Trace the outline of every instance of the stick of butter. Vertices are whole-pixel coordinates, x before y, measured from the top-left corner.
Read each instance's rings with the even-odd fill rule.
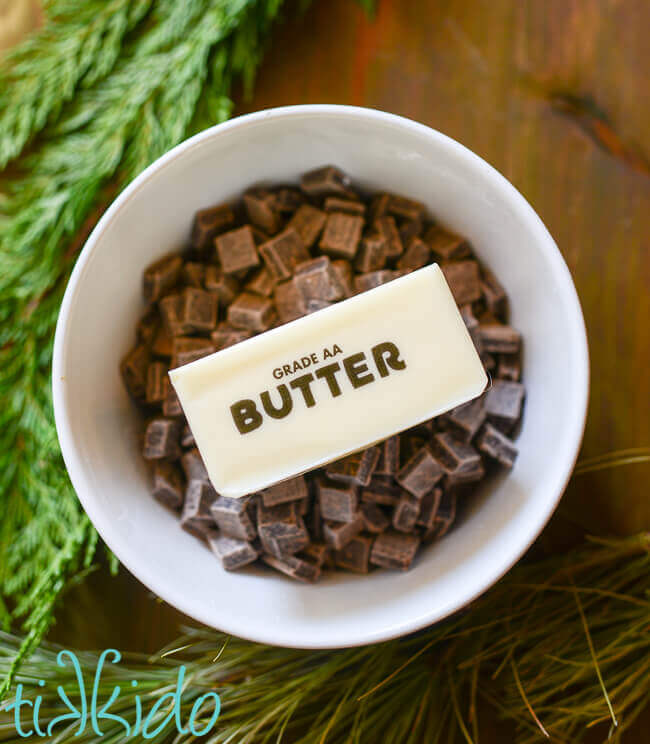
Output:
[[[431,265],[169,372],[171,379],[215,490],[226,497],[241,497],[364,448],[479,396],[487,386],[486,374],[439,266]]]

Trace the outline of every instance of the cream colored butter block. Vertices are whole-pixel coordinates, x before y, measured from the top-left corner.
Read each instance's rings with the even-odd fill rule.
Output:
[[[224,496],[240,497],[357,451],[481,395],[488,378],[439,266],[431,265],[307,316],[176,369],[169,373],[215,489]]]

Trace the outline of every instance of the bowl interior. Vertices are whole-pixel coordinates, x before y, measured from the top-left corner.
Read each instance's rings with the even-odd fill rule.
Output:
[[[508,569],[541,530],[558,501],[575,458],[583,428],[587,393],[586,347],[581,313],[569,274],[553,242],[534,212],[512,186],[476,156],[442,135],[397,117],[359,109],[314,106],[284,109],[248,116],[201,134],[160,159],[119,197],[88,241],[69,285],[57,330],[54,370],[55,412],[65,460],[82,503],[109,547],[142,582],[171,604],[200,621],[242,637],[286,646],[329,647],[352,645],[392,637],[440,619],[475,597]],[[203,545],[180,529],[176,518],[151,498],[137,442],[138,418],[124,391],[118,371],[118,362],[133,342],[134,325],[143,308],[140,291],[142,270],[154,259],[184,244],[195,210],[233,198],[254,182],[294,182],[302,172],[327,162],[339,165],[362,187],[391,190],[425,202],[432,215],[471,240],[478,254],[502,281],[510,297],[512,322],[523,334],[527,396],[518,463],[509,475],[494,482],[474,502],[460,525],[438,543],[422,551],[414,567],[405,575],[381,570],[368,576],[336,575],[315,586],[304,586],[260,569],[229,574]]]

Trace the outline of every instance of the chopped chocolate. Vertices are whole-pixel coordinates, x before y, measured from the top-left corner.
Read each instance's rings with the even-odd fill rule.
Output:
[[[418,218],[418,219],[409,220],[405,222],[400,226],[399,231],[400,238],[403,246],[408,246],[414,238],[420,238],[422,233],[423,227],[422,219]]]
[[[213,504],[217,498],[217,494],[209,482],[197,480],[191,480],[187,486],[184,503],[182,516],[183,520],[190,520],[194,521],[198,520],[209,523],[213,525],[214,521],[211,509]]]
[[[361,201],[330,196],[325,199],[324,208],[326,212],[342,212],[355,215],[363,216],[365,213],[365,204]]]
[[[155,499],[164,505],[172,509],[177,510],[183,506],[184,498],[183,478],[176,464],[165,461],[155,461],[153,468],[153,484],[152,493]]]
[[[246,329],[255,332],[261,332],[270,328],[275,320],[275,309],[271,299],[245,292],[237,297],[231,304],[228,309],[227,317],[229,324],[236,328]]]
[[[354,521],[357,517],[358,498],[357,489],[354,485],[339,483],[332,481],[327,481],[322,479],[317,482],[317,493],[320,505],[320,512],[323,519],[338,522],[347,522]]]
[[[338,212],[333,212],[328,215],[323,234],[320,240],[319,246],[322,252],[331,256],[353,260],[356,254],[364,221],[362,217]]]
[[[399,484],[413,495],[420,498],[432,489],[443,475],[443,470],[427,445],[423,446],[413,454],[396,475],[396,479]]]
[[[390,195],[387,193],[378,193],[372,197],[370,204],[369,215],[371,222],[374,223],[377,219],[386,215],[390,199]]]
[[[423,496],[420,505],[419,513],[416,521],[416,525],[422,527],[427,531],[432,530],[442,496],[442,489],[437,487]]]
[[[395,506],[399,501],[401,493],[401,488],[394,483],[392,476],[384,476],[374,475],[368,486],[364,487],[361,491],[361,498],[362,502],[379,504],[389,506]]]
[[[182,430],[181,434],[180,443],[183,448],[191,448],[196,446],[195,440],[190,428],[188,424],[185,424]]]
[[[242,341],[252,337],[253,333],[251,330],[235,328],[226,322],[221,322],[212,333],[210,337],[215,350],[220,350],[231,346]]]
[[[414,237],[408,245],[408,247],[397,263],[397,268],[402,269],[415,270],[424,266],[430,263],[431,253],[429,246],[423,240],[418,237]]]
[[[224,535],[216,533],[208,538],[208,545],[214,553],[221,561],[225,570],[237,570],[255,561],[260,555],[259,551],[248,541],[237,539]]]
[[[388,201],[387,210],[389,213],[399,218],[409,220],[416,220],[421,219],[425,212],[425,208],[423,204],[415,200],[399,195],[391,194]]]
[[[496,323],[481,324],[478,331],[481,339],[482,349],[490,353],[497,353],[514,354],[518,352],[521,342],[521,336],[518,331],[509,326]]]
[[[481,288],[483,296],[487,309],[498,319],[505,320],[507,313],[507,297],[504,289],[493,274],[489,271],[483,269],[483,277],[481,281]]]
[[[374,446],[365,450],[354,453],[346,457],[336,461],[327,466],[326,473],[330,478],[352,484],[363,486],[367,486],[370,482],[371,477],[378,463],[380,452],[379,447]]]
[[[143,291],[144,297],[147,302],[155,302],[167,292],[175,286],[180,276],[183,263],[181,256],[167,256],[157,261],[151,265],[145,270],[143,278]]]
[[[276,285],[274,292],[274,303],[279,318],[282,323],[289,322],[307,314],[307,306],[301,293],[298,289],[294,281],[288,281]]]
[[[261,268],[248,280],[245,286],[245,291],[271,298],[276,282],[272,277],[269,271],[265,268]]]
[[[396,278],[393,271],[385,269],[355,276],[354,283],[355,291],[359,293],[369,290],[386,283]]]
[[[395,529],[401,532],[413,532],[420,512],[420,499],[423,497],[416,497],[409,493],[403,492],[393,514],[392,524]]]
[[[152,362],[147,368],[146,401],[149,404],[162,403],[166,395],[167,367],[163,362]]]
[[[152,353],[157,356],[170,357],[173,351],[172,338],[168,331],[166,326],[163,323],[158,329],[154,337],[151,348]]]
[[[239,283],[236,278],[227,275],[218,267],[214,265],[207,265],[205,275],[205,288],[216,295],[219,305],[226,306],[231,303],[240,291]]]
[[[160,327],[160,317],[157,308],[154,306],[141,318],[136,327],[136,332],[137,342],[146,346],[150,346],[153,342]]]
[[[209,339],[183,336],[178,336],[173,339],[173,350],[171,367],[174,368],[187,364],[213,353],[216,349]]]
[[[250,190],[244,194],[243,199],[246,210],[249,218],[252,223],[269,234],[274,234],[280,229],[281,221],[277,208],[275,195],[266,189],[255,188]]]
[[[196,213],[192,229],[191,240],[192,246],[196,249],[203,251],[211,246],[214,239],[219,233],[231,227],[234,223],[234,215],[231,209],[228,205],[218,205],[210,208],[201,210]]]
[[[179,400],[173,387],[168,379],[165,380],[166,392],[165,399],[163,400],[162,409],[163,415],[167,417],[176,417],[182,415],[182,408]]]
[[[256,530],[249,513],[250,498],[246,497],[238,499],[218,495],[210,507],[211,516],[225,535],[243,540],[253,540],[256,536]]]
[[[360,512],[364,522],[364,530],[371,533],[376,534],[383,532],[390,526],[390,520],[381,508],[374,503],[369,502],[367,503],[362,503],[360,507]]]
[[[309,534],[306,529],[303,519],[297,512],[294,501],[267,508],[258,504],[258,532],[264,551],[276,557],[281,558],[288,555],[292,555],[304,549],[310,542]]]
[[[269,507],[286,502],[302,500],[306,498],[308,494],[307,484],[305,480],[304,476],[298,476],[277,484],[266,489],[261,493],[264,506]]]
[[[434,435],[432,442],[432,447],[436,458],[444,470],[445,474],[445,481],[447,486],[454,486],[464,483],[474,482],[481,479],[485,474],[481,458],[478,452],[470,445],[457,439],[448,432],[440,432]]]
[[[518,382],[521,378],[521,363],[520,354],[499,354],[496,372],[496,377],[499,379]]]
[[[334,552],[334,561],[336,566],[342,568],[359,573],[368,573],[369,569],[369,558],[373,543],[373,538],[368,536],[356,535],[350,539],[344,547]]]
[[[316,565],[320,568],[327,562],[331,552],[331,548],[326,544],[318,542],[312,542],[303,549],[298,557]]]
[[[452,491],[443,491],[434,520],[432,529],[425,534],[426,539],[439,538],[445,535],[452,525],[456,517],[456,494]]]
[[[314,563],[301,559],[294,555],[285,556],[281,558],[266,554],[262,554],[261,560],[271,567],[297,580],[309,583],[317,581],[320,576],[320,567]]]
[[[479,353],[482,351],[482,347],[479,322],[475,316],[471,304],[465,304],[460,307],[460,312],[474,345]]]
[[[311,248],[323,230],[327,217],[323,211],[307,204],[300,206],[287,225],[287,229],[294,229],[298,234],[302,240],[304,245],[307,249]]]
[[[181,464],[186,478],[188,482],[195,480],[207,483],[210,483],[208,474],[198,449],[194,448],[184,453],[181,458]]]
[[[237,274],[244,273],[261,265],[250,225],[226,232],[217,238],[215,242],[218,258],[225,274]]]
[[[124,358],[120,366],[123,379],[128,392],[131,396],[137,400],[143,399],[146,395],[148,371],[150,359],[149,352],[145,346],[141,344],[130,351],[128,355]]]
[[[323,521],[322,529],[325,542],[336,550],[340,550],[354,537],[364,528],[364,521],[361,514],[358,512],[353,521],[345,522],[333,522]]]
[[[419,547],[420,539],[414,535],[400,533],[392,530],[378,535],[373,544],[370,556],[370,563],[387,568],[405,570],[409,568]]]
[[[441,267],[457,304],[460,305],[473,302],[481,298],[481,292],[479,278],[479,270],[478,263],[472,259],[458,262],[443,264]]]
[[[381,474],[395,475],[399,469],[400,457],[400,439],[399,435],[395,435],[385,440],[379,445],[380,449],[380,457],[374,473]]]
[[[178,421],[167,418],[155,418],[150,421],[145,429],[143,455],[147,459],[176,459],[180,454],[179,435],[180,437],[180,426]]]
[[[510,468],[514,465],[518,452],[514,442],[491,424],[487,423],[477,439],[477,448],[484,454],[497,461],[505,467]]]
[[[203,287],[205,274],[205,264],[198,262],[189,261],[184,264],[182,271],[182,280],[184,285],[188,287],[193,287],[199,289]]]
[[[508,433],[520,419],[525,393],[524,387],[521,383],[502,380],[493,380],[492,386],[486,394],[485,404],[488,420],[501,430]]]
[[[471,250],[468,242],[463,238],[445,230],[437,225],[432,225],[425,234],[424,239],[429,246],[434,256],[437,261],[446,261],[464,258],[471,256]]]
[[[374,220],[373,227],[376,232],[385,239],[386,243],[385,251],[386,259],[390,261],[397,258],[402,255],[404,248],[394,217],[388,216],[380,216]]]
[[[344,290],[344,298],[351,297],[355,292],[352,266],[349,261],[343,259],[339,259],[332,262],[332,268],[339,280]]]
[[[308,260],[310,256],[298,232],[290,226],[289,228],[259,246],[259,251],[272,278],[276,281],[281,281],[289,278],[293,275],[296,265]]]
[[[370,235],[361,239],[361,245],[358,251],[355,262],[355,268],[360,272],[365,273],[382,269],[387,261],[386,250],[387,242],[385,238],[379,235]]]
[[[303,175],[301,181],[301,189],[310,196],[314,197],[318,197],[330,195],[349,195],[352,193],[350,188],[351,184],[350,178],[336,167],[332,166],[324,166],[308,172]]]
[[[274,191],[275,204],[278,211],[284,214],[293,214],[299,207],[305,203],[305,197],[297,188],[289,187],[283,187]]]
[[[167,331],[171,337],[184,334],[187,330],[184,323],[185,302],[182,294],[173,294],[166,297],[159,301],[159,306],[164,323]]]
[[[472,440],[485,421],[486,415],[484,401],[483,397],[479,397],[454,409],[447,415],[447,419],[453,429],[455,434],[463,441],[468,442]]]
[[[321,300],[329,302],[341,299],[345,296],[345,290],[328,256],[320,256],[320,257],[308,260],[296,266],[294,279],[294,283],[306,303],[311,300]]]

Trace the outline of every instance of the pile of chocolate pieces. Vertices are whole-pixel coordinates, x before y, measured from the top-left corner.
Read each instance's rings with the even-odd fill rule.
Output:
[[[127,390],[146,417],[143,455],[151,463],[153,497],[178,513],[182,527],[206,542],[229,571],[259,560],[295,579],[315,582],[326,568],[366,573],[374,567],[406,570],[411,566],[420,545],[441,538],[454,522],[457,511],[494,467],[511,468],[518,453],[512,439],[521,418],[525,392],[521,380],[521,336],[507,324],[507,297],[497,279],[476,259],[468,242],[429,219],[422,204],[392,193],[360,194],[341,171],[330,165],[305,174],[299,187],[251,188],[238,204],[221,204],[196,213],[187,251],[159,260],[145,271],[143,285],[148,310],[137,326],[137,343],[120,365]],[[440,263],[482,361],[494,380],[482,397],[359,453],[241,499],[225,498],[214,491],[166,372],[407,273],[432,262]]]

